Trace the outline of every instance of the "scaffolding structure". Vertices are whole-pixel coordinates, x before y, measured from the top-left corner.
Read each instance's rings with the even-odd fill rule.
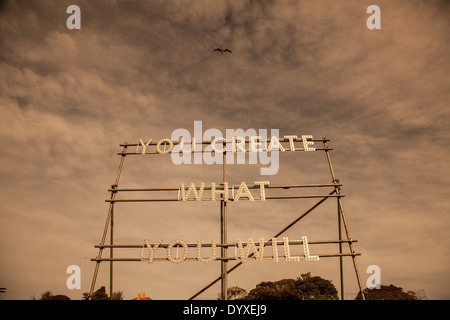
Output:
[[[143,261],[142,258],[114,258],[114,250],[128,248],[142,249],[144,244],[116,244],[114,240],[114,209],[116,203],[180,201],[180,187],[168,188],[119,188],[119,182],[125,160],[128,156],[161,154],[167,154],[167,146],[173,147],[181,142],[174,142],[163,139],[158,142],[149,142],[143,152],[137,152],[141,143],[121,143],[122,151],[118,153],[120,161],[114,184],[108,190],[110,198],[105,200],[109,205],[105,224],[100,243],[94,247],[99,249],[97,257],[90,260],[95,262],[95,267],[88,298],[92,298],[101,262],[109,262],[109,281],[110,297],[113,293],[114,275],[114,262],[121,262]],[[266,190],[275,189],[283,190],[292,189],[307,189],[322,190],[328,187],[328,192],[308,195],[278,195],[274,196],[266,195],[264,200],[281,199],[309,199],[314,198],[319,199],[316,203],[272,236],[273,239],[282,235],[288,230],[329,199],[335,199],[337,206],[337,229],[338,239],[332,240],[308,241],[309,244],[337,244],[339,253],[327,254],[318,254],[319,258],[338,257],[339,261],[340,295],[344,301],[344,284],[343,257],[351,257],[359,290],[364,300],[365,298],[356,258],[361,253],[355,252],[353,244],[359,240],[351,238],[341,199],[346,196],[340,192],[342,185],[335,175],[330,156],[331,149],[327,144],[330,140],[326,138],[316,139],[310,139],[314,143],[322,143],[322,147],[315,147],[315,152],[321,151],[325,153],[331,177],[331,183],[311,184],[295,184],[269,185],[265,186]],[[227,218],[228,202],[232,202],[234,198],[226,199],[222,193],[220,199],[220,243],[215,245],[220,249],[220,256],[215,259],[220,262],[220,275],[189,298],[189,300],[194,299],[213,285],[220,281],[220,300],[227,300],[228,275],[242,265],[242,261],[238,262],[229,268],[228,263],[239,259],[228,255],[228,249],[237,243],[229,243],[227,237]],[[117,199],[119,193],[133,194],[133,192],[143,192],[151,194],[155,192],[177,194],[178,196],[159,198],[133,198]],[[222,176],[223,180],[220,186],[213,187],[217,190],[224,190],[227,181],[226,140],[223,139],[223,157]],[[192,150],[192,153],[203,152],[203,146],[208,145],[214,141],[203,141],[198,143],[202,146],[199,151]],[[289,245],[305,245],[304,241],[289,241]],[[292,143],[292,139],[279,139],[280,143]],[[197,247],[198,243],[187,243],[186,247]],[[159,248],[168,248],[170,244],[160,243]],[[347,243],[349,252],[344,254],[343,247]],[[109,251],[109,258],[102,257],[105,250]],[[200,247],[211,247],[213,244],[203,243]],[[261,187],[248,185],[248,189],[256,189]],[[136,152],[129,151],[129,147],[136,147]],[[263,246],[274,245],[269,240]],[[295,142],[303,142],[301,138],[295,138]],[[212,187],[205,186],[203,190],[211,190]],[[155,258],[155,260],[169,260],[164,258]],[[156,147],[156,151],[151,151],[150,147]],[[305,151],[300,148],[291,151]],[[164,145],[164,152],[159,150]],[[254,252],[249,254],[249,258],[253,256]],[[109,243],[106,242],[109,232]]]

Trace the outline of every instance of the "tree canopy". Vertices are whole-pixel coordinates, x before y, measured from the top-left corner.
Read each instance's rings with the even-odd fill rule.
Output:
[[[245,296],[241,300],[338,300],[337,290],[331,281],[324,279],[319,276],[313,276],[309,273],[305,273],[296,279],[284,279],[272,282],[270,281],[261,282]]]
[[[247,291],[244,289],[237,286],[232,286],[234,287],[229,287],[227,290],[227,296],[229,300],[240,300],[244,298],[247,294]]]
[[[40,299],[38,300],[71,300],[68,296],[59,294],[57,295],[53,295],[53,293],[49,290],[42,294]]]
[[[123,295],[121,291],[115,292],[113,292],[111,299],[106,292],[106,290],[105,286],[103,286],[98,289],[98,290],[94,292],[92,296],[92,300],[123,300]],[[89,294],[88,292],[84,292],[82,297],[84,300],[88,300],[89,298]]]
[[[413,292],[406,292],[400,287],[395,286],[391,284],[389,286],[385,285],[381,285],[379,289],[373,288],[375,289],[366,289],[365,299],[368,300],[416,300],[417,298]],[[361,293],[358,293],[354,300],[361,300]]]

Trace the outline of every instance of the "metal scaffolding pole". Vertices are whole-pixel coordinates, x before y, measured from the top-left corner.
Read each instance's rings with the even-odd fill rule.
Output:
[[[339,259],[340,271],[340,278],[341,296],[341,300],[344,300],[344,284],[343,265],[343,260],[342,255]],[[341,212],[339,204],[339,201],[337,206],[338,210],[338,217],[337,215],[338,221],[338,239],[341,240],[342,240],[341,224]],[[339,242],[338,247],[339,245],[339,253],[342,254],[342,242]]]
[[[106,244],[102,246],[98,245],[94,246],[96,248],[109,248],[114,247],[112,248],[131,249],[142,249],[144,245],[140,244],[124,244],[106,245]],[[330,240],[308,241],[308,245],[317,244],[335,244],[347,242],[359,242],[355,239],[350,240]],[[238,243],[229,243],[223,244],[219,243],[214,245],[217,247],[235,247]],[[290,245],[296,245],[303,244],[303,240],[289,240],[288,243]],[[186,247],[196,248],[200,245],[197,243],[185,243]],[[167,248],[172,244],[168,243],[160,243],[157,248]],[[200,247],[213,247],[212,243],[201,243]],[[268,246],[273,245],[273,241],[265,241],[263,246]],[[276,241],[276,245],[282,245],[286,242],[282,241]],[[241,242],[243,246],[246,246],[250,243],[246,242]],[[98,259],[94,258],[90,261],[95,261]],[[151,244],[152,247],[156,244]],[[139,261],[143,261],[140,258]]]
[[[320,195],[304,195],[282,196],[265,196],[265,200],[284,199],[298,199],[317,198],[329,197],[340,198],[346,196],[342,194],[326,195],[322,194]],[[181,200],[178,198],[159,198],[149,199],[142,198],[138,199],[106,199],[105,202],[117,203],[130,202],[159,202],[170,201],[177,202]],[[210,201],[210,198],[202,198],[201,201]],[[196,199],[189,198],[191,199],[186,199],[186,201],[196,201]],[[255,200],[260,200],[260,197],[254,197]],[[233,202],[234,200],[232,198],[227,201]],[[248,200],[244,198],[244,199],[240,200]]]
[[[107,234],[108,232],[108,228],[111,223],[111,234],[110,241],[113,246],[113,233],[112,229],[113,223],[114,202],[110,202],[110,204],[101,241],[98,255],[97,259],[101,259],[104,247],[102,247],[105,243]],[[114,185],[111,186],[111,200],[114,200],[116,196],[116,190],[118,185],[124,162],[126,156],[127,142],[125,142],[125,146],[123,148],[118,170],[115,181]],[[101,260],[97,260],[96,264],[89,294],[88,298],[92,299],[93,292],[95,287],[96,280],[98,275],[99,267]],[[111,261],[110,268],[110,291],[112,295],[113,287],[113,261]],[[113,249],[111,246],[110,256],[113,257]]]
[[[113,247],[112,247],[114,242],[113,237],[114,237],[113,233],[114,223],[114,208],[113,206],[111,213],[110,233],[110,242],[111,246],[110,251],[110,257],[113,259]],[[110,298],[112,298],[113,292],[113,260],[110,260]]]
[[[116,258],[112,259],[108,258],[97,259],[93,258],[95,259],[91,259],[91,261],[105,261],[128,262],[142,262],[142,258]],[[314,254],[321,258],[337,257],[350,256],[356,256],[361,255],[360,253],[356,252],[354,253],[331,254]],[[225,258],[219,257],[215,259],[220,261],[229,260],[239,260],[239,258],[233,257],[227,257]],[[153,258],[152,261],[154,262],[169,261],[167,258]],[[195,261],[198,259],[196,258],[190,258],[188,257],[183,260],[188,261]],[[273,257],[271,256],[263,256],[263,259],[273,259]],[[278,257],[281,258],[286,258],[286,256],[279,255]],[[249,255],[249,257],[253,256],[254,255]]]
[[[228,277],[227,266],[228,262],[226,258],[227,258],[227,247],[221,247],[221,256],[223,260],[221,262],[221,300],[227,300],[227,288],[228,284],[227,283]],[[221,206],[221,243],[223,244],[227,243],[227,203],[224,198],[224,195],[222,195]],[[223,186],[227,182],[226,171],[226,145],[224,141],[223,146],[224,146],[223,159]]]
[[[346,234],[347,240],[351,240],[343,209],[342,202],[340,197],[337,198],[338,218],[338,225],[339,239],[341,239],[341,219],[344,224],[344,229]],[[332,166],[331,159],[328,148],[327,143],[325,137],[323,143],[333,183],[339,184],[339,180],[336,177]],[[362,287],[361,282],[360,276],[355,256],[352,255],[352,259],[359,288],[363,301],[365,298]],[[344,287],[343,266],[342,255],[340,258],[340,271],[341,293],[341,299],[344,300]],[[352,241],[348,241],[349,245],[350,251],[353,254],[354,252]],[[340,195],[340,187],[336,186],[335,188],[336,194]],[[339,248],[341,254],[342,252],[342,245],[343,244],[339,243]]]

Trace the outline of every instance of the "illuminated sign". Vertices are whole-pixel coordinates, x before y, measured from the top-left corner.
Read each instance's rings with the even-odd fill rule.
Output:
[[[278,245],[283,245],[284,249],[284,257],[287,262],[299,261],[303,259],[306,261],[318,261],[320,256],[314,255],[310,255],[310,252],[307,237],[303,236],[301,241],[289,241],[288,237],[283,237],[283,241],[277,241],[276,237],[267,242],[262,237],[259,242],[257,247],[253,239],[248,239],[248,242],[243,244],[239,238],[234,245],[235,251],[234,257],[228,255],[226,260],[237,260],[245,263],[249,257],[254,257],[256,261],[261,262],[265,259],[271,259],[275,262],[279,261]],[[158,240],[154,245],[145,240],[141,255],[141,261],[146,261],[152,264],[155,260],[154,253],[159,248],[166,248],[166,254],[167,258],[158,258],[157,261],[169,261],[175,264],[181,263],[187,260],[196,260],[202,263],[208,263],[217,260],[216,253],[217,244],[214,238],[210,244],[202,244],[200,238],[195,245],[196,249],[196,258],[188,258],[189,248],[195,246],[192,244],[187,244],[181,240],[175,240],[168,244],[162,244],[162,240]],[[296,256],[291,255],[290,245],[302,244],[304,254]],[[202,257],[202,246],[211,247],[211,254],[209,258]],[[272,246],[272,256],[264,256],[264,247],[267,245]],[[145,247],[148,251],[148,257],[144,258],[144,251]],[[177,254],[180,247],[182,251],[182,255]],[[174,247],[177,252],[175,257],[173,251]],[[228,247],[233,246],[228,244]]]
[[[227,274],[250,259],[259,262],[266,260],[275,262],[284,261],[288,262],[317,261],[323,257],[352,257],[360,291],[362,290],[355,259],[360,253],[354,252],[353,243],[358,241],[351,238],[347,226],[341,200],[345,195],[341,193],[341,185],[335,176],[332,166],[326,138],[314,139],[312,135],[285,135],[279,139],[278,129],[272,129],[269,136],[266,129],[256,130],[226,130],[226,138],[216,129],[201,130],[201,121],[194,121],[194,132],[192,136],[187,129],[175,129],[170,137],[157,140],[149,139],[141,139],[136,143],[126,142],[122,145],[121,160],[115,182],[109,190],[111,194],[110,198],[104,200],[110,204],[101,243],[97,247],[100,254],[91,260],[97,263],[92,282],[90,293],[92,297],[100,261],[111,261],[110,278],[112,292],[112,263],[117,261],[139,261],[151,264],[157,261],[179,264],[189,261],[196,261],[204,264],[221,261],[221,275],[189,299],[193,299],[216,282],[221,281],[221,299],[227,299]],[[220,202],[220,242],[213,238],[209,243],[198,239],[196,243],[187,243],[180,239],[164,244],[161,239],[153,243],[146,239],[139,244],[115,244],[113,240],[113,224],[115,203],[134,202],[153,202],[178,201],[185,207],[187,202]],[[249,238],[245,244],[239,239],[231,244],[227,240],[227,208],[229,202],[248,201],[252,203],[274,199],[295,199],[318,198],[317,202],[278,232],[265,240],[261,238],[256,241]],[[167,188],[152,187],[146,188],[119,188],[118,183],[126,156],[140,156],[153,154],[170,155],[173,164],[223,164],[223,181],[207,183],[181,182],[177,187]],[[312,154],[320,150],[325,152],[331,175],[331,183],[307,184],[292,184],[272,185],[266,178],[249,183],[242,181],[236,186],[226,179],[226,165],[231,164],[260,164],[269,166],[261,169],[261,175],[275,175],[279,168],[279,153],[304,151]],[[338,223],[338,240],[317,240],[309,241],[305,235],[299,240],[290,240],[282,235],[288,230],[329,198],[337,199]],[[310,253],[309,244],[338,244],[339,253]],[[113,250],[125,248],[141,249],[141,257],[113,257]],[[282,195],[284,189],[321,189],[332,188],[326,192]],[[160,198],[152,197],[153,192],[171,193],[172,197],[164,196]],[[125,193],[142,194],[142,198],[131,198],[119,196]],[[110,248],[110,258],[102,257],[103,250]],[[107,230],[111,230],[110,244],[106,243]],[[349,253],[344,252],[342,246],[345,242],[349,245]],[[231,269],[227,265],[230,261],[238,262]],[[303,252],[296,252],[295,246],[303,246]],[[341,285],[343,282],[342,263],[341,259]],[[342,238],[341,225],[346,238]],[[276,188],[281,192],[270,193]],[[322,143],[323,147],[316,144]]]

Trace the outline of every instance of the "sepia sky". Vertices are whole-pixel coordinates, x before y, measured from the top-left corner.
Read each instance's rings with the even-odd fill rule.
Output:
[[[77,299],[90,289],[97,254],[108,210],[109,187],[115,182],[122,142],[168,138],[177,127],[193,131],[195,121],[202,121],[203,129],[278,129],[281,136],[309,134],[330,139],[331,158],[336,176],[342,184],[343,206],[351,237],[359,241],[353,245],[360,254],[356,259],[364,288],[369,274],[365,271],[370,264],[380,266],[382,284],[392,284],[408,290],[423,289],[429,299],[450,299],[449,179],[450,97],[450,4],[446,1],[327,1],[130,1],[1,1],[0,9],[0,135],[2,143],[0,162],[0,287],[8,288],[0,299],[37,299],[47,290]],[[115,243],[120,244],[143,244],[145,238],[153,243],[160,239],[167,243],[179,238],[187,242],[220,240],[219,203],[177,203],[117,204],[115,212]],[[119,262],[114,265],[114,289],[130,299],[143,292],[154,299],[186,299],[220,275],[220,262],[205,264],[187,261],[177,265],[166,262]],[[228,209],[228,242],[271,237],[310,207],[318,199],[230,203]],[[179,187],[181,183],[222,182],[221,165],[174,165],[166,155],[126,157],[119,187]],[[230,165],[226,170],[231,184],[267,180],[274,184],[331,183],[331,178],[324,152],[281,154],[278,175],[259,176],[260,165]],[[337,258],[325,258],[315,262],[249,261],[229,275],[229,285],[251,290],[257,283],[297,277],[306,272],[331,280],[340,289]],[[290,239],[337,240],[336,200],[330,199],[286,234]],[[345,258],[345,299],[353,299],[359,289],[350,257]],[[81,30],[67,29],[67,6],[74,4],[81,8]],[[381,8],[381,30],[367,29],[367,6],[374,4]],[[68,290],[66,268],[71,265],[81,266],[81,289]],[[101,263],[96,288],[109,285],[109,264]],[[221,287],[217,284],[201,295],[205,299],[216,299]],[[140,258],[141,249],[122,253],[116,250],[115,256]],[[311,245],[311,253],[338,252],[337,246],[325,249]],[[230,48],[234,53],[222,55],[211,51],[218,47]]]

